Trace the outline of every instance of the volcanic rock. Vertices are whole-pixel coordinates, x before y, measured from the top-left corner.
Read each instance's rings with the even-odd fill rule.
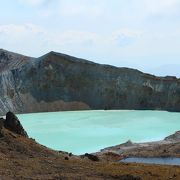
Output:
[[[180,131],[178,131],[173,134],[165,138],[165,140],[172,141],[180,141]]]
[[[31,58],[4,50],[0,50],[0,114],[3,115],[8,111],[19,113],[43,112],[67,110],[108,109],[114,109],[157,110],[180,111],[180,79],[168,76],[166,77],[158,77],[148,74],[143,73],[137,70],[128,68],[120,68],[112,66],[98,64],[93,62],[59,53],[51,52],[39,58]]]
[[[8,112],[6,115],[6,120],[4,122],[4,127],[15,133],[23,136],[28,137],[27,133],[24,129],[16,115],[11,112]]]
[[[0,118],[0,137],[4,136],[3,135],[3,131],[4,123],[4,119],[2,118]]]
[[[123,144],[121,145],[128,146],[132,146],[133,144],[134,143],[130,140],[129,140]]]
[[[96,155],[85,153],[83,157],[86,157],[92,161],[99,161],[99,159]]]

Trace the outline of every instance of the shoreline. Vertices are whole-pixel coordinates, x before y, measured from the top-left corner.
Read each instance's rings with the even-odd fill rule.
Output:
[[[83,156],[76,156],[71,153],[68,153],[60,151],[55,151],[42,145],[38,143],[33,139],[28,137],[28,135],[23,128],[23,127],[17,117],[11,113],[6,114],[6,119],[1,119],[1,127],[0,131],[1,135],[0,140],[0,179],[58,179],[86,179],[86,178],[95,180],[108,179],[112,180],[117,179],[130,179],[134,180],[151,179],[165,179],[173,177],[180,179],[180,166],[156,165],[149,164],[131,163],[122,163],[111,161],[103,161],[100,156],[90,154],[86,154]],[[168,137],[171,139],[177,137],[172,135]]]
[[[33,134],[39,131],[41,129],[36,129],[28,128],[28,124],[26,120],[28,120],[42,129],[41,139],[38,142],[53,149],[58,150],[62,150],[66,151],[71,152],[77,155],[81,155],[84,153],[95,153],[105,148],[115,146],[125,142],[130,139],[137,143],[142,143],[158,141],[162,139],[180,128],[178,124],[180,114],[171,114],[167,112],[155,111],[146,112],[142,111],[130,111],[124,110],[116,111],[107,111],[102,110],[98,111],[75,111],[48,113],[38,113],[22,115],[18,116],[22,123],[24,127],[27,127],[27,131],[30,133],[32,138],[39,138]],[[91,139],[93,143],[89,142],[87,146],[83,146],[83,142],[81,143],[74,137],[69,138],[63,137],[60,134],[61,139],[57,140],[50,141],[48,145],[49,139],[46,139],[47,143],[43,143],[42,139],[49,137],[44,137],[43,130],[44,129],[51,127],[52,121],[60,127],[56,130],[60,133],[66,127],[70,134],[72,130],[67,128],[64,124],[74,127],[81,127],[85,130],[88,122],[90,124],[89,129],[92,128],[88,133],[91,133],[93,138],[97,134],[97,138],[99,137],[98,134],[93,132],[93,127],[96,127],[96,120],[100,131],[101,129],[104,134],[100,135],[103,136],[102,143],[100,140],[96,142],[96,139]],[[64,146],[63,142],[62,144],[62,138],[71,143],[74,139],[78,141],[78,145],[74,147]],[[172,124],[171,128],[168,123],[160,124],[164,117],[168,117],[168,122]],[[114,121],[113,119],[113,123],[111,126],[111,119],[106,118],[106,114],[114,117],[118,120]],[[102,118],[95,119],[95,124],[92,120],[94,119],[94,113],[97,114],[97,117],[102,116]],[[36,119],[40,118],[42,121],[40,124],[36,123]],[[81,129],[76,128],[76,133],[81,132]],[[156,124],[159,130],[153,130],[153,127],[155,128]],[[147,123],[144,118],[144,117],[147,113]],[[80,135],[84,134],[85,138],[87,131],[85,131]],[[157,115],[157,121],[154,117],[151,121],[151,116],[156,117]],[[80,116],[83,121],[78,121]],[[124,125],[123,122],[130,122],[128,123]],[[136,126],[131,126],[132,122]],[[117,133],[116,137],[112,134]],[[52,133],[55,131],[51,128]],[[50,146],[53,142],[54,146]],[[134,121],[134,116],[137,121]],[[46,126],[43,125],[45,121]],[[135,133],[139,134],[137,137]],[[108,135],[110,130],[110,136]],[[113,139],[108,137],[114,137]],[[143,117],[142,120],[139,118]],[[176,122],[175,126],[173,124]],[[68,137],[68,131],[67,133],[67,137]],[[139,125],[136,123],[139,122]],[[149,129],[150,126],[152,129]],[[41,118],[42,114],[43,118]],[[72,117],[74,120],[72,121]],[[59,122],[63,121],[63,123]],[[107,130],[105,131],[105,127]],[[147,131],[145,129],[146,127]]]
[[[176,157],[180,158],[180,131],[178,131],[173,134],[166,137],[162,140],[158,141],[148,142],[139,143],[135,143],[131,141],[130,140],[124,143],[117,145],[109,147],[102,149],[98,152],[92,154],[99,156],[98,157],[103,161],[112,161],[112,162],[124,159],[124,158],[135,157],[145,157],[143,158],[150,157]]]
[[[180,111],[171,111],[167,110],[155,109],[83,109],[85,110],[81,109],[80,110],[76,109],[78,110],[64,110],[56,111],[52,111],[46,112],[48,111],[35,112],[19,113],[14,113],[18,116],[19,115],[37,114],[51,113],[70,112],[84,112],[88,111],[86,112],[95,111],[146,111],[161,112],[176,113],[180,113]],[[5,117],[6,112],[3,116],[1,113],[0,117]]]

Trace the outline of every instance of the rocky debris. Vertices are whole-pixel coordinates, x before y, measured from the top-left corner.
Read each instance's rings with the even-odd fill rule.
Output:
[[[130,140],[129,140],[123,144],[121,145],[128,146],[133,146],[135,144]]]
[[[167,137],[163,140],[150,142],[138,143],[134,143],[130,141],[128,141],[125,143],[118,145],[110,147],[103,149],[99,152],[96,153],[96,155],[101,159],[99,160],[110,161],[117,161],[120,159],[126,158],[129,157],[180,157],[180,131],[178,131],[173,134]]]
[[[15,133],[23,136],[28,137],[27,133],[24,129],[16,115],[11,112],[8,112],[6,115],[6,120],[4,122],[4,127]]]
[[[173,134],[165,138],[166,141],[180,141],[180,131],[178,131]]]
[[[102,149],[101,148],[101,152],[112,152],[109,150],[113,149],[117,151],[117,149],[120,153],[121,151],[122,153],[123,149],[127,149],[135,147],[139,144],[135,143],[134,143],[130,140],[128,140],[128,141],[119,145],[114,145],[116,146],[109,147]]]
[[[127,157],[125,156],[114,152],[108,151],[110,152],[105,152],[103,153],[103,157],[101,157],[101,153],[99,156],[98,154],[98,158],[101,160],[104,160],[112,162],[116,162],[121,160]]]
[[[85,158],[86,156],[89,160],[94,161],[99,161],[99,160],[98,156],[91,154],[86,153],[80,157]]]

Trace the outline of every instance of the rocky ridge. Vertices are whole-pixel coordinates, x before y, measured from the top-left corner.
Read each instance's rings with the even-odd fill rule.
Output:
[[[0,114],[3,115],[10,111],[17,113],[44,112],[65,110],[110,109],[137,109],[179,111],[180,111],[180,80],[175,77],[168,76],[166,77],[158,77],[143,73],[137,70],[126,68],[120,68],[107,65],[103,65],[55,52],[51,52],[39,58],[33,58],[6,51],[1,49],[0,52],[0,88]]]

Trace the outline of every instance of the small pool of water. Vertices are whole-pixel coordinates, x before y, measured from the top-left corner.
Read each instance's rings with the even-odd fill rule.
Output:
[[[120,162],[131,163],[143,163],[152,164],[167,165],[179,165],[180,167],[180,158],[169,157],[161,158],[162,157],[158,158],[144,158],[134,157],[130,157],[132,158],[127,158],[120,161]]]
[[[180,113],[174,113],[162,111],[137,111],[121,110],[117,110],[107,111],[102,110],[98,111],[75,111],[57,112],[39,113],[25,114],[17,115],[26,131],[27,131],[29,136],[33,138],[38,142],[44,145],[53,149],[71,152],[78,155],[80,154],[89,153],[95,152],[107,147],[117,145],[125,142],[131,140],[134,142],[143,142],[160,140],[169,135],[180,129]]]

